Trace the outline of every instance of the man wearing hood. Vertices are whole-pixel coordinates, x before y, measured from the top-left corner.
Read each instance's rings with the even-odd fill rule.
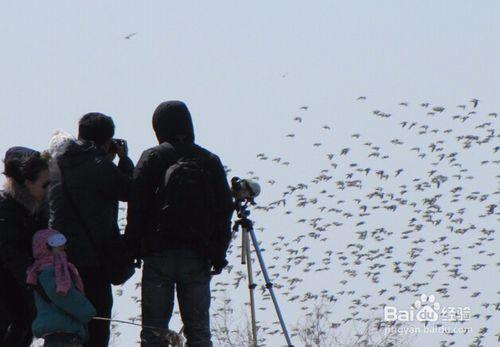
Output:
[[[110,152],[115,128],[112,118],[100,113],[88,113],[79,120],[78,140],[65,141],[51,165],[51,185],[49,191],[50,218],[49,227],[64,234],[68,240],[68,258],[79,269],[85,288],[85,294],[95,307],[99,317],[111,318],[113,300],[111,283],[104,271],[102,263],[104,248],[119,231],[117,220],[119,201],[129,201],[132,185],[133,164],[127,155],[126,145],[118,146],[117,153],[120,159],[117,167],[113,162],[114,154]],[[110,323],[105,321],[91,321],[89,325],[89,339],[83,346],[90,347],[101,347],[108,346],[110,334]],[[89,240],[87,233],[91,234],[93,241]],[[100,248],[95,250],[93,242]],[[62,185],[62,176],[66,182]]]
[[[179,101],[170,101],[159,104],[153,115],[153,126],[159,145],[144,151],[135,169],[133,193],[129,206],[126,233],[127,242],[133,253],[144,261],[142,284],[142,324],[162,328],[168,327],[174,304],[174,291],[176,290],[188,346],[193,347],[212,346],[209,319],[211,274],[219,274],[227,264],[226,253],[231,237],[231,219],[234,207],[224,168],[219,158],[214,154],[196,144],[191,116],[186,104]],[[167,170],[173,166],[180,158],[194,158],[202,163],[205,171],[209,174],[209,182],[215,195],[210,236],[206,239],[201,238],[188,241],[175,236],[182,234],[184,230],[175,230],[174,234],[161,232],[159,225],[162,211],[159,202],[159,190],[164,182]],[[165,346],[164,342],[148,328],[141,331],[141,346]]]

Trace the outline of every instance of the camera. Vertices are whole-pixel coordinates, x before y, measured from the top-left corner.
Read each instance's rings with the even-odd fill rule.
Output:
[[[111,142],[109,149],[109,153],[112,154],[117,154],[119,149],[117,148],[126,146],[126,141],[122,139],[112,139]]]
[[[231,190],[234,198],[238,201],[247,201],[254,204],[254,198],[260,194],[261,190],[260,185],[256,181],[248,179],[241,179],[237,177],[233,177],[231,180]]]

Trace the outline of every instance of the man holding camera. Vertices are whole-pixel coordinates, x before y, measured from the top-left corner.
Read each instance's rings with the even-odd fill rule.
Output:
[[[231,219],[234,207],[224,168],[218,157],[195,143],[193,125],[190,113],[186,105],[179,101],[169,101],[158,105],[153,116],[153,127],[160,144],[143,152],[134,173],[133,195],[129,205],[126,238],[129,247],[137,257],[144,260],[142,283],[142,325],[167,328],[172,315],[174,303],[174,292],[176,289],[188,347],[212,347],[209,319],[211,275],[220,273],[227,264],[226,253],[231,237]],[[141,346],[164,346],[165,342],[150,329],[143,329],[141,333]]]
[[[127,154],[126,141],[113,139],[115,127],[112,118],[99,113],[88,113],[79,120],[78,141],[69,141],[58,156],[51,162],[51,184],[49,192],[50,218],[49,227],[63,233],[68,238],[68,257],[78,268],[84,284],[86,297],[93,303],[99,317],[111,318],[113,300],[110,280],[104,271],[103,256],[105,246],[115,237],[119,237],[119,230],[117,221],[119,201],[128,201],[131,194],[133,165]],[[108,346],[110,331],[109,321],[91,321],[89,328],[90,339],[83,345],[87,347],[103,347]],[[116,154],[120,159],[117,167],[113,162]]]

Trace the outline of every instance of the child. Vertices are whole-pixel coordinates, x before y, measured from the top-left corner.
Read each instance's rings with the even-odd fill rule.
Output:
[[[80,347],[87,338],[87,324],[96,313],[95,309],[85,296],[83,292],[83,283],[75,266],[67,261],[65,250],[66,239],[64,235],[54,230],[39,230],[33,237],[33,255],[36,261],[27,271],[28,276],[27,283],[35,287],[35,302],[37,310],[37,315],[32,325],[33,335],[44,338],[44,347]]]

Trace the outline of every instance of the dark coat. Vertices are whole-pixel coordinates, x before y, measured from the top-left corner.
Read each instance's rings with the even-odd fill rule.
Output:
[[[4,284],[5,275],[14,280],[21,286],[25,286],[26,280],[26,269],[33,264],[32,249],[32,238],[35,232],[39,230],[47,227],[47,216],[43,213],[33,215],[7,191],[0,191],[0,198],[0,283]]]
[[[35,310],[32,291],[26,284],[26,270],[33,263],[32,252],[32,237],[37,230],[47,228],[47,218],[46,213],[31,213],[26,207],[13,197],[12,193],[8,191],[0,191],[0,315],[0,319],[3,323],[0,327],[0,346],[4,337],[11,343],[17,346],[29,346],[31,339],[31,323],[34,318]],[[15,323],[15,332],[11,331],[5,337],[7,325]]]
[[[226,263],[225,257],[231,238],[231,220],[234,209],[234,204],[224,168],[218,156],[194,143],[194,129],[190,113],[185,104],[179,101],[170,101],[159,104],[153,116],[153,126],[159,142],[171,144],[175,149],[171,148],[165,150],[166,146],[161,144],[143,152],[134,172],[133,196],[129,204],[127,220],[126,237],[129,245],[134,253],[139,256],[170,249],[194,249],[209,257],[215,267],[222,268]],[[215,193],[216,202],[214,219],[215,229],[208,246],[194,243],[184,244],[176,240],[169,239],[167,235],[155,232],[158,225],[159,206],[155,193],[162,183],[167,170],[181,156],[200,158],[206,165],[206,169],[210,174]]]
[[[102,252],[102,248],[119,231],[117,222],[118,210],[118,201],[128,201],[131,193],[133,164],[129,158],[120,160],[118,167],[112,162],[104,152],[89,143],[79,141],[70,142],[61,154],[51,163],[51,185],[49,189],[50,227],[63,233],[68,238],[68,256],[77,268],[90,268],[100,266],[100,256],[92,246],[86,235],[85,229],[77,218],[61,185],[61,178],[57,165],[64,174],[68,190],[86,226],[91,232],[94,240],[99,248],[98,252]]]
[[[170,165],[174,164],[176,156],[182,156],[200,158],[206,163],[208,171],[211,175],[212,184],[216,195],[217,206],[215,208],[216,214],[214,218],[216,227],[208,249],[203,254],[209,256],[215,266],[224,264],[228,246],[231,239],[231,219],[234,208],[231,192],[227,180],[224,168],[218,156],[195,144],[177,144],[175,154],[171,149],[169,153],[160,145],[144,151],[135,169],[133,197],[129,204],[126,234],[129,245],[140,245],[142,240],[142,251],[143,255],[153,252],[159,252],[169,249],[189,249],[200,250],[201,243],[181,243],[177,240],[172,239],[166,234],[155,232],[157,228],[159,209],[156,199],[156,190],[163,181],[166,172]]]

